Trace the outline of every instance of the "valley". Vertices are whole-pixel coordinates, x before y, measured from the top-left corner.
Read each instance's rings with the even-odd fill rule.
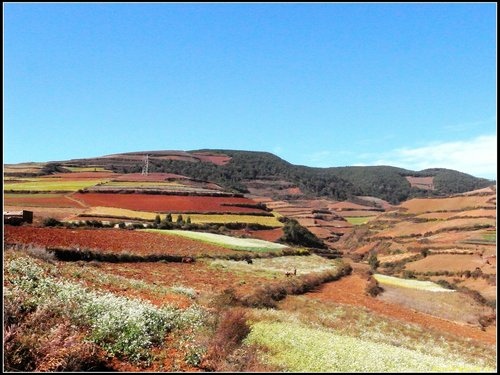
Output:
[[[391,167],[348,167],[323,169],[294,166],[268,153],[221,150],[131,152],[95,158],[4,166],[4,360],[12,371],[205,371],[258,372],[262,371],[377,372],[496,372],[496,183],[449,170],[408,171]],[[32,211],[33,223],[8,222],[5,212]]]

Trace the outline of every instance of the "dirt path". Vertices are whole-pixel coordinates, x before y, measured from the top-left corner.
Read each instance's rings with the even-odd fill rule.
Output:
[[[454,322],[439,318],[394,304],[378,300],[365,294],[365,290],[366,280],[354,272],[352,275],[344,277],[340,280],[325,284],[317,291],[308,293],[306,295],[313,298],[325,301],[330,301],[338,303],[365,307],[378,314],[383,315],[407,322],[414,323],[424,327],[452,334],[458,336],[466,337],[483,342],[496,345],[496,330],[494,326],[483,332],[480,328]]]
[[[65,197],[70,200],[76,203],[82,207],[85,208],[89,208],[89,206],[76,199],[71,196],[72,194],[68,195],[65,196]]]

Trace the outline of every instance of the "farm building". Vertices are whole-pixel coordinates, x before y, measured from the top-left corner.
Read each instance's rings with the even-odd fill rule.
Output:
[[[32,223],[33,221],[33,211],[22,210],[20,211],[4,211],[3,215],[4,217],[4,224],[9,224],[18,225],[24,222],[27,223]]]

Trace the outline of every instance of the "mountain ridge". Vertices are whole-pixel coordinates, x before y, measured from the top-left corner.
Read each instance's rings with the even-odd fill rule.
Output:
[[[281,194],[286,189],[294,188],[303,197],[325,197],[337,200],[349,200],[356,196],[371,196],[382,199],[394,204],[416,197],[436,197],[465,192],[493,185],[496,181],[476,177],[459,171],[443,168],[429,168],[419,171],[385,165],[373,166],[312,167],[293,164],[270,152],[223,149],[200,149],[187,151],[177,150],[158,150],[126,152],[91,158],[84,158],[47,162],[42,170],[41,174],[50,174],[51,170],[62,169],[66,166],[95,166],[122,173],[138,173],[144,170],[146,154],[148,157],[148,172],[168,172],[217,183],[229,190],[241,193],[250,193],[249,184],[256,180],[269,181],[270,185],[279,180],[281,185],[272,189],[277,190],[274,195],[292,199],[298,194]],[[426,179],[426,184],[410,181]]]

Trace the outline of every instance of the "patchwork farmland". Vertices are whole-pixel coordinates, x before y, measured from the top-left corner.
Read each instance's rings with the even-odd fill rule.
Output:
[[[4,186],[4,206],[6,210],[32,210],[35,223],[16,226],[4,225],[4,361],[10,370],[45,371],[197,372],[201,371],[246,372],[291,371],[348,372],[369,371],[496,372],[496,188],[492,187],[449,197],[411,199],[396,205],[369,195],[354,196],[348,201],[306,196],[306,189],[283,179],[259,178],[245,181],[249,194],[229,189],[217,181],[196,179],[175,169],[145,174],[120,171],[144,160],[140,152],[83,161],[62,162],[51,175],[39,175],[46,165],[9,166]],[[235,158],[224,153],[204,152],[151,152],[152,159],[222,167],[230,165]],[[406,178],[412,185],[433,193],[437,190],[431,178]],[[324,248],[309,247],[298,241],[312,234],[324,242]]]

